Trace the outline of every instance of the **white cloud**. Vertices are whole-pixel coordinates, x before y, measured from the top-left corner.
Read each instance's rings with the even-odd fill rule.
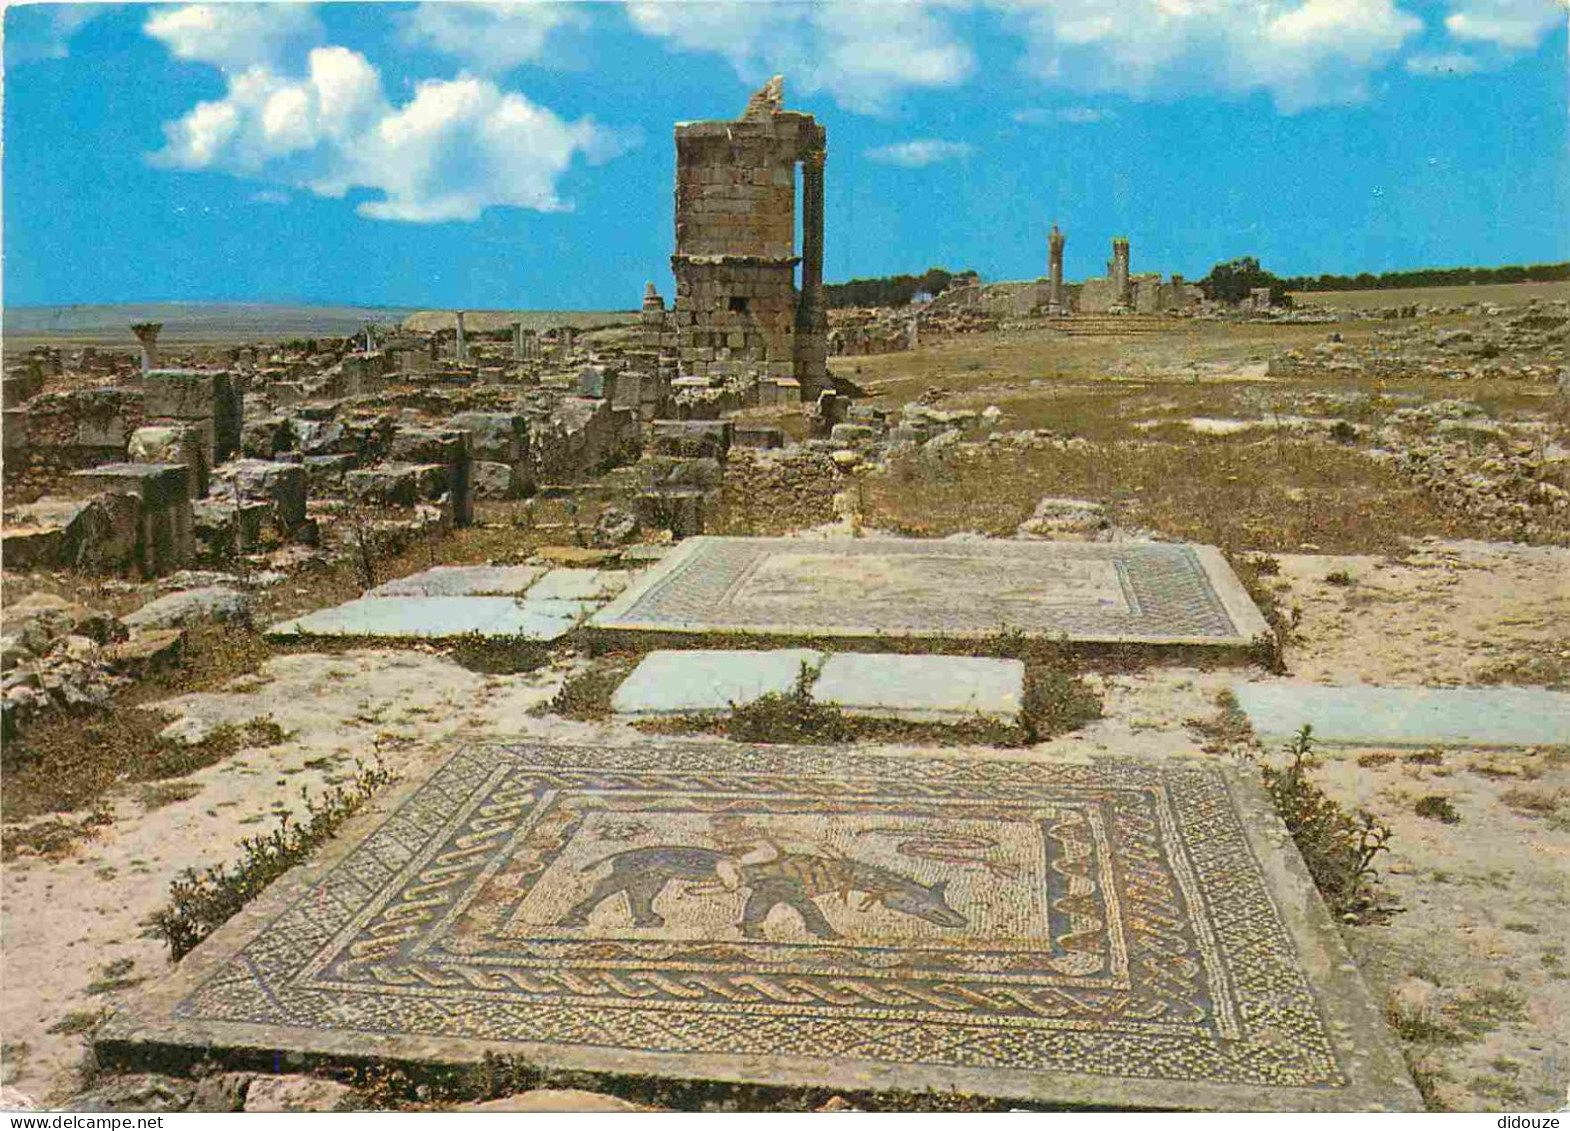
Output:
[[[1268,92],[1286,112],[1320,104],[1352,102],[1367,97],[1367,76],[1384,67],[1424,25],[1394,0],[1118,0],[990,0],[1026,38],[1026,69],[1038,78],[1073,89],[1118,92],[1140,97],[1200,91],[1240,94],[1258,90]]]
[[[722,54],[745,82],[760,83],[776,72],[786,75],[788,84],[807,93],[828,92],[842,107],[861,112],[884,111],[895,96],[909,88],[941,88],[959,85],[973,72],[974,56],[943,11],[955,4],[881,0],[867,2],[773,3],[762,0],[721,0],[711,3],[673,3],[660,0],[638,0],[627,5],[628,17],[638,30],[684,50]]]
[[[231,75],[225,98],[197,105],[179,120],[165,124],[166,146],[152,160],[165,168],[218,170],[339,198],[356,187],[380,192],[382,198],[361,203],[356,211],[369,218],[421,222],[477,219],[486,207],[509,206],[542,211],[562,211],[570,207],[556,192],[557,181],[579,156],[594,164],[610,159],[635,142],[632,136],[600,126],[588,117],[569,123],[518,93],[502,90],[489,80],[462,73],[455,79],[421,81],[408,101],[396,106],[387,99],[379,72],[363,55],[341,46],[312,49],[304,76],[291,77],[262,64]]]
[[[1051,109],[1045,108],[1026,108],[1014,112],[1012,117],[1015,122],[1026,125],[1045,125],[1057,123],[1077,125],[1095,124],[1113,120],[1118,116],[1113,109],[1085,106],[1069,106]]]
[[[1487,44],[1507,50],[1519,51],[1532,49],[1555,28],[1565,28],[1570,21],[1570,8],[1564,0],[1450,0],[1451,14],[1443,21],[1451,37],[1464,42]]]
[[[290,203],[291,197],[287,192],[269,189],[255,192],[249,198],[249,202],[272,205],[282,205]]]
[[[444,2],[422,3],[400,18],[401,38],[406,45],[428,47],[462,60],[481,74],[498,74],[543,57],[551,33],[557,28],[583,23],[582,17],[573,6],[553,0],[529,0],[525,2],[491,3]]]
[[[312,5],[289,3],[224,3],[190,4],[156,9],[143,26],[146,34],[163,42],[174,56],[186,61],[207,63],[230,71],[278,61],[287,48],[319,41],[323,29]]]
[[[57,4],[26,10],[13,9],[13,17],[5,27],[5,59],[10,66],[43,59],[63,59],[69,57],[70,42],[75,33],[105,10],[103,6],[83,4]]]
[[[1482,61],[1476,57],[1458,52],[1446,52],[1433,54],[1415,54],[1406,59],[1404,65],[1408,72],[1418,76],[1432,77],[1463,76],[1476,73],[1484,68]]]
[[[969,155],[972,147],[967,143],[933,139],[916,139],[864,150],[864,156],[873,161],[907,167],[922,167],[946,161],[961,159]]]

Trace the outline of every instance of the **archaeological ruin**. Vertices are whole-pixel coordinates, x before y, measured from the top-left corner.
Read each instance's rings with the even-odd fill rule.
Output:
[[[467,296],[417,311],[310,311],[310,331],[211,321],[194,303],[115,307],[102,323],[8,320],[3,389],[4,990],[0,1109],[130,1113],[272,1111],[1529,1111],[1563,1103],[1570,756],[1570,284],[1246,296],[1234,304],[1180,275],[1136,269],[1130,236],[1113,236],[1104,275],[1066,278],[1064,251],[1106,238],[1030,220],[1031,279],[901,275],[909,301],[825,281],[825,222],[853,171],[826,182],[826,124],[786,103],[775,76],[734,117],[675,125],[674,237],[601,312],[485,309]],[[1063,203],[1020,199],[1021,217]]]

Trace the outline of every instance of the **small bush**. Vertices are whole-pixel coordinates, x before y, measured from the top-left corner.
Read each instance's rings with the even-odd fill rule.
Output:
[[[1201,749],[1208,753],[1223,753],[1246,748],[1255,740],[1251,723],[1235,695],[1230,689],[1223,689],[1215,696],[1216,714],[1210,718],[1196,718],[1187,720],[1187,725],[1206,741]]]
[[[498,675],[522,674],[533,671],[542,666],[550,656],[550,647],[522,636],[491,638],[475,632],[459,637],[450,650],[451,659],[465,669],[479,674]]]
[[[1438,795],[1428,795],[1418,800],[1414,806],[1414,811],[1418,816],[1448,824],[1458,824],[1461,820],[1460,814],[1448,798]]]
[[[618,657],[595,662],[590,668],[567,679],[548,703],[534,709],[534,713],[543,714],[551,713],[579,721],[600,721],[611,717],[611,699],[616,689],[635,666],[636,658]]]
[[[815,702],[810,691],[819,671],[812,665],[803,661],[793,688],[785,693],[771,692],[747,704],[734,705],[727,726],[727,735],[732,741],[747,743],[839,743],[849,741],[852,735],[850,723],[840,709]]]
[[[1285,768],[1263,765],[1262,773],[1267,791],[1293,838],[1314,881],[1331,910],[1339,916],[1360,916],[1371,909],[1377,873],[1372,861],[1387,848],[1391,831],[1365,811],[1348,813],[1308,777],[1316,762],[1313,754],[1312,728],[1306,724],[1286,747],[1291,760]]]
[[[1273,555],[1263,554],[1252,556],[1246,559],[1253,572],[1259,576],[1277,576],[1280,572],[1280,560]]]
[[[1565,791],[1523,787],[1509,790],[1501,796],[1501,801],[1507,806],[1521,815],[1536,817],[1547,817],[1553,815],[1565,799]]]
[[[392,774],[378,762],[370,766],[361,764],[353,781],[347,786],[337,786],[318,799],[306,798],[307,819],[293,823],[288,813],[281,814],[278,827],[269,835],[249,838],[241,842],[242,858],[237,864],[213,867],[200,874],[188,868],[172,883],[170,903],[151,917],[152,933],[167,942],[173,960],[178,961],[279,877],[305,859],[314,848],[325,841],[379,789],[392,780]]]
[[[280,745],[293,736],[274,720],[270,714],[253,718],[240,729],[245,746],[262,747]]]
[[[24,855],[36,856],[51,860],[60,860],[71,854],[78,841],[96,836],[99,829],[113,823],[112,813],[107,809],[98,809],[79,821],[66,818],[48,818],[23,827],[10,827],[3,830],[3,845],[0,849],[0,860],[10,861]]]
[[[1333,586],[1344,587],[1348,587],[1354,585],[1354,580],[1350,573],[1344,570],[1336,570],[1327,574],[1325,578],[1326,583]]]

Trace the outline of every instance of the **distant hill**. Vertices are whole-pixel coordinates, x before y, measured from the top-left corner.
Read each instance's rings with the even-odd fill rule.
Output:
[[[341,337],[361,331],[366,322],[397,323],[415,311],[410,308],[211,303],[148,303],[100,305],[5,307],[3,329],[5,338],[56,339],[135,347],[136,342],[128,326],[136,322],[162,322],[161,343],[234,342],[299,337]]]
[[[529,311],[465,310],[465,331],[491,332],[507,330],[515,322],[522,322],[525,329],[544,331],[560,326],[570,326],[582,331],[607,326],[627,325],[638,321],[640,313],[630,311]],[[454,329],[456,322],[453,310],[425,310],[412,313],[403,322],[408,329],[423,332]]]
[[[148,303],[129,304],[5,307],[2,333],[9,346],[46,342],[76,342],[135,349],[137,344],[129,326],[140,321],[163,322],[160,343],[180,345],[216,344],[318,337],[343,337],[360,332],[367,322],[404,324],[425,332],[454,327],[451,310],[421,310],[414,308],[227,303]],[[636,311],[466,311],[466,327],[479,332],[501,330],[520,320],[528,328],[541,331],[567,324],[582,330],[637,322]]]

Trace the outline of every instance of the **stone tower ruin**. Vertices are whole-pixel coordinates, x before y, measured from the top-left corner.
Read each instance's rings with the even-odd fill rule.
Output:
[[[675,248],[671,263],[677,286],[673,312],[681,374],[717,378],[753,376],[781,387],[799,383],[799,397],[813,402],[826,383],[827,321],[822,289],[824,128],[810,115],[783,109],[783,78],[776,76],[753,96],[738,120],[679,123],[676,127]],[[795,253],[796,165],[802,166],[801,204],[803,237],[800,257]],[[797,263],[802,265],[799,291],[794,274]]]

